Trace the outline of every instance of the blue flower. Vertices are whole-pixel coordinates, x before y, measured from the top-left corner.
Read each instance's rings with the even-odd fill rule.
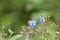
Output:
[[[45,18],[42,16],[40,16],[40,22],[38,23],[43,24],[45,22]]]
[[[28,23],[31,27],[33,30],[36,25],[36,21],[35,20],[32,20],[28,21]]]

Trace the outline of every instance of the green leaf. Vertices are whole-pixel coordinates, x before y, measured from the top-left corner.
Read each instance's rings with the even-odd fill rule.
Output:
[[[24,35],[16,35],[11,38],[8,40],[16,40],[22,37]]]
[[[11,34],[15,33],[10,29],[8,29],[9,33]]]

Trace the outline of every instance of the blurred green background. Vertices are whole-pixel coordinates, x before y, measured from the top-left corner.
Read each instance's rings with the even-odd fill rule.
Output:
[[[10,40],[8,39],[13,40],[60,40],[60,0],[0,0],[0,40]],[[37,20],[38,21],[39,19],[39,17],[38,17],[40,14],[46,18],[46,22],[42,25],[41,25],[38,23],[37,24],[34,30],[29,28],[28,25],[28,21],[32,19]],[[16,39],[12,38],[14,39],[9,39],[13,37],[12,36],[16,35],[18,35],[16,34],[23,35],[23,37],[19,39],[18,37],[20,36],[18,36],[14,38],[18,38]],[[27,36],[25,33],[27,30],[25,29],[28,29],[30,33],[31,29],[33,32],[28,34]],[[40,31],[41,27],[44,28],[46,28],[46,31],[45,29],[41,29],[44,31],[40,32],[41,30]],[[37,29],[37,33],[36,31]]]

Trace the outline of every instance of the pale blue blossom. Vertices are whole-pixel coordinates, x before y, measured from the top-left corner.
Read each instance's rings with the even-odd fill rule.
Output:
[[[42,16],[40,16],[40,22],[38,23],[43,24],[45,22],[45,18]]]
[[[31,27],[33,30],[36,25],[36,20],[31,20],[29,21],[28,22],[28,23]]]

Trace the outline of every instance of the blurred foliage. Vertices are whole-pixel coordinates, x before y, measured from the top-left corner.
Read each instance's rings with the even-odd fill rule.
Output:
[[[6,39],[15,40],[13,39],[18,40],[60,40],[60,0],[0,0],[0,40],[1,40],[5,39],[4,40]],[[30,20],[36,20],[37,22],[36,27],[35,25],[35,29],[30,29],[32,28],[28,25],[28,21]],[[40,21],[39,16],[42,15],[46,20],[46,22],[45,23],[41,25],[40,23],[39,25],[39,19]],[[17,33],[18,36],[12,37],[12,36],[16,35]],[[18,35],[19,34],[23,35],[23,37],[22,37]],[[18,37],[17,38],[17,39],[14,38]],[[27,31],[27,35],[26,33]],[[3,34],[3,38],[2,36]]]
[[[10,39],[7,40],[16,40],[20,38],[21,37],[23,36],[21,35],[16,35]]]

